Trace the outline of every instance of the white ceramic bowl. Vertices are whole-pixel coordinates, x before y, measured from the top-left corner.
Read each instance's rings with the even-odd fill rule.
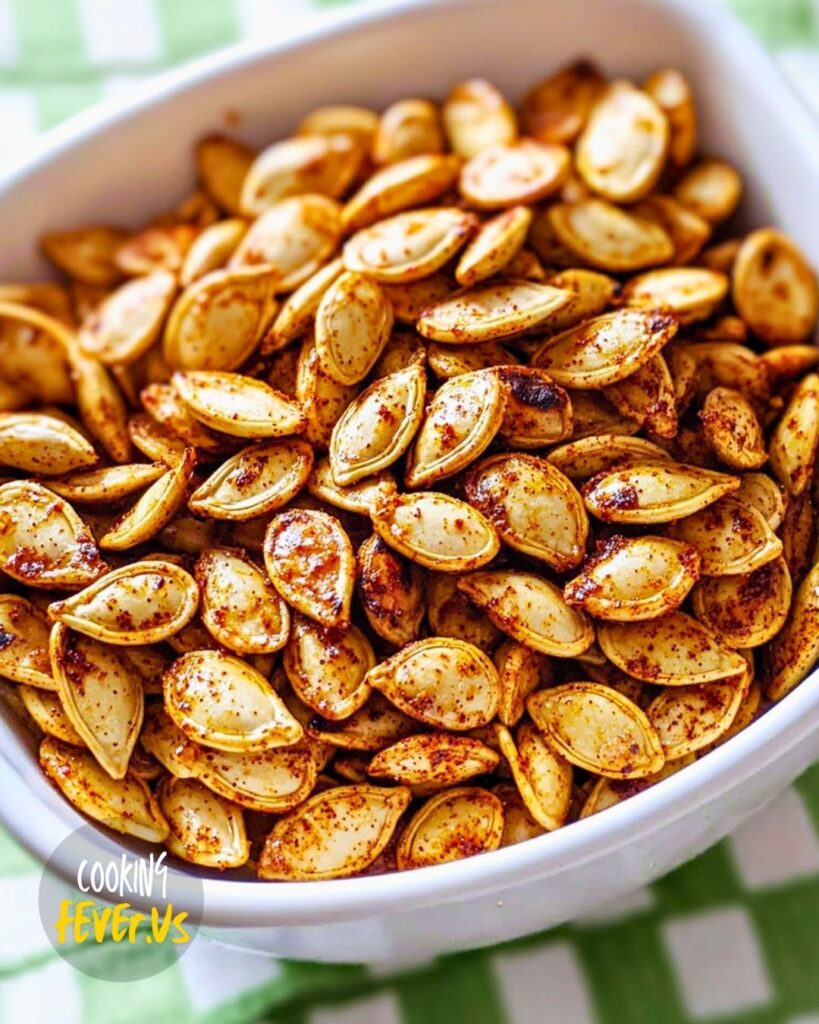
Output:
[[[407,94],[442,96],[458,79],[479,74],[497,82],[511,96],[572,57],[590,56],[610,72],[640,77],[660,65],[678,65],[693,80],[701,112],[703,149],[724,155],[742,169],[747,185],[746,211],[753,224],[776,223],[793,235],[819,267],[819,214],[814,195],[819,173],[819,132],[757,42],[719,5],[698,0],[456,0],[422,3],[382,2],[332,14],[291,41],[234,48],[166,76],[133,101],[100,107],[51,133],[34,159],[0,187],[0,281],[43,275],[34,240],[44,230],[102,220],[137,224],[182,197],[190,185],[192,142],[238,113],[243,135],[260,144],[288,131],[303,112],[320,103],[350,100],[378,107]],[[230,941],[287,956],[330,961],[408,960],[504,940],[551,926],[606,903],[660,876],[721,838],[783,788],[819,756],[819,673],[813,676],[731,742],[654,788],[604,813],[524,844],[461,862],[395,875],[307,884],[268,884],[214,877],[205,878],[205,924]],[[81,819],[45,781],[25,734],[8,713],[0,723],[0,818],[27,848],[44,860]],[[99,831],[101,846],[121,841]]]

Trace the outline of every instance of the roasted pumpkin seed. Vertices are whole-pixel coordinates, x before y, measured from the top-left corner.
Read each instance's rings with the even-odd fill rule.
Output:
[[[136,743],[143,720],[144,694],[141,682],[133,671],[131,664],[116,648],[72,631],[64,624],[58,622],[52,629],[50,640],[50,656],[52,672],[57,684],[57,689],[65,714],[103,769],[114,779],[125,779],[131,754]]]
[[[378,535],[373,535],[362,544],[358,551],[358,586],[364,610],[371,628],[381,637],[396,647],[400,647],[417,639],[425,608],[424,590],[425,578],[421,569],[394,552]]]
[[[381,855],[392,837],[399,819],[410,802],[411,793],[407,787],[386,788],[366,785],[335,786],[313,796],[276,823],[266,839],[259,863],[260,878],[299,881],[313,881],[360,873]]]
[[[185,861],[202,866],[221,869],[241,866],[247,861],[250,848],[241,811],[196,780],[165,777],[156,791],[160,808],[171,829],[165,843],[171,853]]]
[[[700,554],[702,573],[707,576],[723,576],[749,573],[775,559],[782,553],[782,542],[775,536],[761,513],[755,508],[744,504],[735,497],[726,497],[706,509],[672,523],[667,528],[668,535],[692,545]]]
[[[497,145],[484,148],[466,163],[460,172],[459,187],[462,196],[476,208],[491,210],[510,207],[520,203],[532,203],[543,199],[555,192],[562,184],[569,170],[570,160],[569,151],[563,145],[545,144],[529,139],[523,139],[513,143]]]
[[[379,118],[372,142],[372,159],[379,165],[392,163],[418,155],[439,153],[444,150],[444,141],[438,108],[434,103],[424,99],[409,98],[397,101],[385,109]]]
[[[493,792],[475,787],[452,788],[432,797],[417,811],[401,834],[396,851],[397,867],[402,870],[450,862],[471,855],[496,849],[500,846],[503,830],[503,804]]]
[[[120,780],[111,779],[90,753],[47,736],[40,745],[39,762],[44,771],[71,804],[87,816],[114,830],[149,842],[162,843],[169,837],[169,826],[147,784],[133,773],[128,773]]]
[[[658,224],[615,206],[601,199],[591,198],[570,204],[558,203],[548,208],[548,221],[559,243],[582,263],[601,270],[622,273],[635,271],[669,262],[674,257],[674,245],[668,233]]]
[[[85,748],[87,745],[66,716],[61,700],[56,692],[20,683],[16,691],[26,712],[30,715],[36,725],[46,736],[50,736],[76,747]]]
[[[519,727],[514,738],[506,726],[499,724],[495,726],[501,752],[509,764],[515,784],[528,811],[541,827],[548,831],[559,828],[566,822],[571,805],[573,772],[571,763],[550,747],[543,737],[531,723],[525,723]]]
[[[800,381],[774,430],[769,443],[771,467],[791,495],[797,496],[803,493],[813,478],[815,461],[819,447],[819,374],[810,374]]]
[[[742,470],[757,469],[767,461],[764,433],[753,406],[742,393],[728,388],[719,387],[711,390],[706,397],[699,415],[708,442],[721,461],[732,468]]]
[[[380,285],[365,274],[345,271],[331,284],[322,297],[316,313],[315,342],[320,365],[328,376],[341,385],[350,386],[357,384],[369,373],[389,339],[393,323],[393,314],[390,302]]]
[[[306,427],[306,418],[297,403],[263,382],[240,374],[209,370],[176,372],[173,376],[173,384],[180,396],[196,418],[210,428],[234,436],[245,438],[277,437],[300,432]]]
[[[245,655],[274,653],[284,647],[290,632],[290,615],[288,607],[259,567],[240,549],[213,547],[204,551],[197,560],[195,572],[201,595],[201,612],[203,624],[218,642],[233,652]]]
[[[660,351],[665,344],[677,333],[677,322],[673,316],[652,311],[622,310],[596,317],[545,341],[533,356],[533,364],[545,370],[557,384],[570,388],[602,388],[626,379]]]
[[[499,431],[500,435],[510,447],[528,449],[552,445],[571,436],[574,424],[572,402],[566,391],[553,382],[546,372],[534,367],[505,365],[497,368],[496,372],[504,387],[505,410]]]
[[[169,561],[152,560],[132,563],[108,573],[81,591],[61,601],[52,602],[47,609],[51,619],[69,626],[74,630],[110,644],[130,646],[155,643],[167,639],[185,626],[196,612],[199,600],[199,591],[194,579],[183,569]]]
[[[443,122],[449,144],[458,156],[468,160],[491,146],[513,143],[518,135],[515,115],[509,104],[496,87],[486,80],[476,78],[461,82],[452,89],[443,106]]]
[[[693,604],[696,616],[715,633],[728,646],[745,649],[765,644],[778,634],[786,621],[792,598],[792,584],[786,561],[781,556],[750,573],[738,575],[705,578],[699,583],[693,593]]]
[[[68,473],[94,465],[99,460],[92,445],[75,428],[53,416],[36,413],[14,412],[0,412],[0,464],[35,474],[54,475]]]
[[[292,196],[307,193],[317,193],[337,198],[343,194],[352,182],[359,168],[363,153],[352,137],[342,133],[303,135],[272,144],[256,156],[243,181],[240,204],[243,213],[250,217],[258,217],[278,201]]]
[[[263,340],[260,350],[261,355],[267,355],[283,348],[292,341],[308,333],[314,321],[321,299],[327,290],[344,271],[343,261],[339,258],[328,263],[313,274],[298,288],[289,294],[282,304],[268,333]]]
[[[742,181],[736,170],[724,160],[708,159],[700,162],[690,169],[677,183],[674,189],[674,195],[682,204],[711,224],[716,224],[727,219],[734,211],[742,194]]]
[[[676,397],[673,380],[667,363],[661,354],[657,354],[624,379],[613,384],[604,389],[605,398],[623,415],[635,421],[653,435],[663,438],[674,438],[678,433],[679,427]]]
[[[0,598],[0,675],[14,682],[46,690],[56,690],[56,683],[52,676],[49,655],[49,641],[50,625],[46,614],[35,604],[23,597],[11,594],[2,594]]]
[[[343,255],[344,266],[347,270],[367,275],[375,280],[389,284],[408,283],[427,277],[443,266],[465,243],[478,225],[474,215],[453,206],[409,211],[381,221],[356,233],[345,245]]]
[[[355,573],[355,560],[350,540],[338,520],[324,512],[305,509],[293,509],[278,514],[267,527],[264,544],[264,561],[269,576],[281,596],[297,610],[325,626],[336,626],[349,621]]]
[[[503,270],[518,253],[523,245],[532,221],[532,212],[528,206],[518,205],[505,210],[482,225],[474,238],[468,245],[460,257],[455,273],[456,279],[461,286],[469,288]]]
[[[443,787],[459,784],[478,775],[491,773],[498,766],[499,758],[496,752],[479,741],[470,737],[438,732],[414,735],[400,740],[376,754],[368,765],[368,774],[373,777],[388,779],[405,785]]]
[[[771,643],[766,666],[765,693],[769,700],[779,700],[792,690],[814,667],[819,659],[819,562],[808,573],[796,591],[790,614],[783,628]]]
[[[428,725],[460,732],[488,724],[496,714],[500,696],[500,686],[497,672],[489,657],[473,645],[453,638],[434,637],[407,645],[391,657],[370,669],[366,677],[367,684],[380,691],[404,713]]]
[[[440,492],[417,492],[409,494],[387,495],[371,513],[375,532],[395,550],[423,566],[443,572],[466,572],[486,564],[498,553],[500,541],[496,531],[486,518],[465,502]]]
[[[0,568],[13,579],[32,587],[51,589],[76,589],[91,583],[107,570],[91,533],[84,522],[67,502],[43,486],[32,481],[12,481],[0,486]]]
[[[504,413],[504,395],[500,379],[488,369],[460,375],[443,383],[429,404],[408,457],[405,475],[405,483],[411,487],[427,486],[464,468],[486,449],[500,428]]]
[[[633,278],[625,285],[621,296],[627,306],[664,310],[672,312],[681,324],[689,324],[698,320],[707,319],[724,299],[728,291],[728,280],[725,275],[705,268],[689,267],[677,267],[651,271]]]
[[[465,486],[468,499],[493,525],[502,539],[509,547],[545,562],[560,573],[574,567],[584,558],[589,526],[588,519],[582,499],[570,481],[550,463],[537,456],[521,454],[501,454],[483,460],[470,471]]]
[[[591,109],[605,88],[605,79],[590,62],[582,60],[569,65],[538,84],[525,95],[520,108],[521,128],[526,134],[545,142],[572,143],[582,130]]]
[[[370,686],[364,681],[368,672],[375,664],[375,654],[365,634],[354,625],[324,626],[303,616],[297,615],[283,655],[283,666],[296,695],[307,705],[327,719],[338,720],[347,718],[362,707],[370,695]]]
[[[470,344],[520,334],[546,322],[569,301],[570,295],[566,291],[546,285],[522,280],[514,280],[504,282],[490,283],[458,293],[425,309],[417,322],[417,329],[424,337],[452,344]]]
[[[347,202],[341,214],[342,225],[346,231],[353,231],[410,208],[432,202],[452,186],[458,174],[460,161],[450,154],[423,154],[398,161],[374,173]]]
[[[264,677],[248,664],[233,655],[214,650],[200,650],[186,653],[176,659],[166,671],[163,678],[164,701],[167,712],[186,736],[205,746],[230,752],[255,752],[297,743],[303,735],[302,728]]]
[[[585,127],[577,143],[576,162],[578,172],[593,191],[614,202],[631,202],[643,197],[653,188],[664,167],[670,136],[668,120],[649,94],[634,87],[626,81],[618,81],[611,84],[591,110]]]
[[[227,460],[190,495],[188,506],[193,512],[217,519],[236,521],[245,521],[282,507],[296,495],[306,483],[313,465],[313,452],[309,444],[299,439],[265,443],[246,448]]]
[[[572,481],[582,481],[620,465],[648,463],[653,460],[662,462],[671,461],[668,453],[658,445],[641,438],[610,434],[596,434],[572,441],[549,452],[546,459]]]
[[[164,331],[163,352],[168,365],[175,369],[232,371],[242,364],[258,345],[275,311],[273,292],[274,277],[268,267],[248,266],[235,269],[217,270],[203,276],[187,287],[174,304]]]
[[[576,682],[539,691],[528,699],[527,707],[533,720],[552,746],[569,761],[579,767],[608,778],[619,779],[641,778],[655,773],[663,767],[665,756],[657,734],[644,713],[639,707],[610,687],[590,682]]]
[[[700,575],[700,557],[695,548],[688,544],[657,536],[626,537],[617,534],[601,544],[593,557],[586,562],[580,575],[565,586],[564,594],[569,604],[584,610],[596,618],[614,621],[630,622],[656,618],[676,609],[682,604]]]
[[[606,522],[650,524],[676,521],[707,507],[738,488],[740,482],[738,478],[688,465],[660,462],[640,463],[624,469],[603,472],[587,482],[581,492],[588,508],[596,517]]]
[[[437,572],[427,574],[426,587],[426,615],[433,636],[452,637],[474,645],[487,653],[491,653],[501,640],[502,634],[492,622],[477,608],[468,599],[458,588],[458,578],[453,574]]]
[[[696,620],[681,611],[674,611],[650,621],[625,623],[602,622],[598,627],[598,642],[607,658],[619,668],[636,678],[649,683],[671,686],[691,685],[712,682],[735,675],[745,668],[745,660],[722,642],[720,638]]]
[[[747,693],[750,678],[740,674],[732,679],[701,685],[677,687],[666,690],[653,700],[646,710],[646,714],[658,736],[667,759],[676,760],[702,749],[719,739],[731,726]]]
[[[159,337],[163,325],[177,291],[176,277],[167,270],[158,270],[123,285],[106,298],[95,311],[86,318],[78,335],[78,344],[87,355],[96,357],[106,364],[132,363],[146,353]]]
[[[133,507],[118,518],[107,532],[100,538],[100,547],[109,550],[122,550],[132,548],[150,539],[171,521],[184,503],[196,463],[196,456],[193,449],[188,448],[178,463],[157,480],[146,490]]]
[[[566,602],[560,589],[544,578],[528,572],[497,570],[469,574],[459,581],[458,587],[474,603],[485,612],[496,626],[519,642],[542,653],[567,658],[576,656],[590,647],[594,639],[594,629],[584,614],[570,607]]]

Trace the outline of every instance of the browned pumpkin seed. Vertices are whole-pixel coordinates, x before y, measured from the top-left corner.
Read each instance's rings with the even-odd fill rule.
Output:
[[[48,612],[53,621],[63,623],[74,630],[110,644],[130,646],[156,643],[168,638],[184,627],[196,612],[199,600],[198,588],[193,578],[183,569],[169,561],[152,560],[132,563],[108,573],[79,592],[49,605]]]
[[[700,558],[695,548],[688,544],[658,536],[625,537],[617,535],[604,542],[591,559],[587,560],[580,575],[565,586],[564,593],[569,604],[583,609],[596,618],[628,622],[655,618],[680,607],[700,575]]]
[[[103,769],[114,779],[126,778],[130,757],[137,740],[142,723],[144,710],[144,690],[130,663],[116,648],[72,631],[64,624],[57,623],[52,629],[50,641],[50,655],[52,671],[65,714]]]
[[[769,700],[779,700],[792,690],[814,667],[819,659],[819,562],[810,571],[797,589],[787,622],[770,645],[766,669],[765,693]]]
[[[475,787],[452,788],[430,798],[415,814],[402,833],[396,850],[397,866],[402,870],[450,862],[472,854],[491,851],[499,847],[503,831],[503,804],[493,792]]]
[[[528,572],[497,570],[473,573],[460,579],[458,586],[479,608],[483,609],[497,627],[521,643],[543,653],[566,658],[583,653],[594,641],[594,629],[584,614],[570,607],[566,602],[560,589],[544,578]]]
[[[525,723],[518,728],[515,738],[504,725],[496,724],[495,728],[502,753],[509,764],[515,784],[528,811],[541,827],[548,831],[559,828],[566,823],[571,804],[573,771],[571,763],[551,747],[531,723]]]
[[[170,830],[166,842],[169,851],[184,861],[206,867],[223,869],[240,867],[247,861],[250,849],[241,810],[194,779],[180,779],[166,776],[156,790],[159,806],[169,825]]]
[[[491,773],[498,766],[499,758],[496,752],[479,741],[470,737],[439,732],[432,732],[404,738],[377,753],[369,763],[367,771],[370,776],[413,786],[447,787],[459,784],[476,776]]]
[[[11,594],[2,594],[0,600],[0,675],[14,682],[46,690],[56,690],[56,683],[52,675],[49,657],[49,642],[50,624],[44,611],[35,604],[23,597]]]
[[[779,633],[787,618],[792,599],[792,583],[785,559],[780,557],[747,574],[707,578],[700,581],[693,593],[693,604],[696,616],[720,637],[721,641],[728,646],[745,649],[759,646],[766,643]]]
[[[443,383],[429,404],[408,457],[405,478],[406,484],[411,487],[427,486],[462,469],[480,455],[489,445],[500,428],[504,413],[504,394],[499,377],[488,369],[460,375]]]
[[[582,499],[570,481],[550,463],[537,456],[521,454],[502,454],[487,458],[473,467],[466,480],[465,488],[469,500],[493,525],[504,542],[515,550],[544,561],[560,573],[577,566],[584,557],[588,533],[588,519]]]
[[[753,406],[742,393],[728,388],[719,387],[711,390],[708,394],[699,415],[707,441],[721,461],[732,468],[742,470],[758,469],[767,459],[763,430]]]
[[[642,681],[660,685],[681,686],[712,682],[735,675],[745,668],[745,660],[721,641],[719,637],[693,618],[682,612],[675,611],[650,621],[623,623],[604,622],[598,626],[598,641],[606,657],[622,670]]]
[[[0,568],[12,578],[29,586],[50,589],[75,589],[91,583],[107,570],[91,533],[83,521],[66,501],[41,485],[31,481],[12,481],[0,486]]]
[[[700,555],[702,571],[705,576],[723,576],[749,573],[775,559],[782,553],[782,543],[773,533],[762,514],[756,508],[744,504],[735,497],[725,497],[708,508],[670,524],[666,529],[670,536],[693,545]]]
[[[294,509],[278,514],[270,523],[265,534],[264,559],[268,575],[283,598],[297,610],[325,626],[335,626],[348,622],[355,574],[355,561],[350,540],[338,520],[324,512],[302,509]]]
[[[174,661],[163,676],[164,701],[167,712],[186,736],[208,747],[229,752],[253,752],[294,744],[302,738],[302,728],[264,677],[247,663],[232,655],[213,650],[199,650],[186,653]]]
[[[216,640],[230,650],[245,655],[273,653],[284,647],[290,632],[290,615],[288,607],[259,567],[240,549],[212,547],[202,552],[196,563],[196,578],[200,588],[202,604],[201,611],[203,623]]]
[[[354,625],[325,626],[298,614],[283,654],[283,666],[295,693],[308,706],[328,720],[342,720],[359,710],[370,696],[370,687],[365,681],[365,677],[376,661],[373,649],[365,634]]]
[[[270,442],[246,448],[227,460],[192,493],[188,504],[191,511],[217,519],[243,522],[265,514],[283,506],[300,491],[307,481],[313,465],[313,453],[309,444],[299,439]]]
[[[367,683],[381,692],[402,711],[419,721],[438,728],[461,732],[490,723],[497,711],[500,694],[499,676],[490,659],[474,645],[452,638],[434,637],[407,645],[396,654],[372,668],[366,676]]]
[[[330,465],[335,484],[344,487],[370,476],[393,464],[406,451],[423,419],[426,388],[426,375],[423,367],[416,363],[377,380],[352,401],[333,428],[329,449]]]
[[[371,628],[387,642],[400,647],[418,638],[418,633],[425,611],[424,585],[425,579],[422,569],[397,555],[378,535],[373,535],[358,549],[358,585],[364,610]]]
[[[603,472],[587,482],[582,491],[587,507],[598,518],[606,522],[650,524],[676,521],[707,507],[739,487],[739,478],[688,465],[661,462],[641,463],[623,469]]]
[[[527,707],[534,722],[554,748],[569,761],[581,768],[612,779],[642,778],[659,771],[666,760],[658,737],[643,711],[629,700],[610,687],[590,682],[576,682],[542,690],[528,698]]]
[[[470,344],[520,334],[546,322],[570,300],[570,294],[564,290],[543,284],[521,280],[512,280],[488,283],[453,295],[424,309],[417,322],[417,329],[424,337],[451,344]]]
[[[593,191],[614,202],[631,202],[645,196],[653,187],[664,168],[670,133],[668,120],[649,94],[636,88],[626,81],[620,80],[611,84],[592,108],[583,132],[577,142],[576,163],[578,172]]]
[[[491,146],[513,143],[518,135],[515,115],[509,104],[497,88],[488,81],[476,78],[461,82],[452,89],[443,106],[443,122],[449,144],[455,153],[464,159],[469,159]]]
[[[545,370],[557,384],[571,388],[602,388],[627,378],[655,355],[676,334],[677,324],[672,315],[638,310],[622,310],[594,318],[549,339],[537,350],[533,358],[533,364]]]
[[[407,787],[386,788],[365,785],[335,786],[312,797],[278,821],[267,837],[259,862],[259,876],[264,879],[311,881],[347,876],[361,872],[380,856],[391,839],[401,815],[409,804],[411,793]]]
[[[774,430],[769,443],[771,467],[790,494],[797,496],[804,492],[814,475],[814,465],[819,447],[819,374],[810,374],[799,383]]]
[[[496,531],[484,516],[465,502],[440,492],[417,492],[387,496],[372,512],[373,526],[377,534],[398,552],[425,567],[444,572],[463,572],[478,568],[492,560],[499,550],[499,539]]]
[[[158,843],[166,840],[169,833],[168,824],[148,786],[135,774],[129,773],[119,780],[111,779],[90,753],[48,736],[40,746],[39,759],[41,767],[70,803],[87,816],[113,830],[150,842]]]

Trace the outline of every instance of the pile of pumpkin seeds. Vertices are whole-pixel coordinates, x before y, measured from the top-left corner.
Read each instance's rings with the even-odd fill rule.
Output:
[[[178,207],[136,231],[101,224],[50,233],[41,244],[61,280],[0,286],[0,664],[6,704],[32,726],[44,771],[74,807],[106,827],[159,844],[190,863],[220,869],[250,867],[263,879],[312,880],[433,865],[539,836],[616,804],[708,754],[796,686],[819,659],[819,565],[817,557],[819,398],[816,279],[796,243],[773,227],[738,228],[743,183],[736,167],[699,151],[691,86],[677,70],[662,69],[637,86],[577,62],[534,86],[517,108],[489,81],[462,81],[442,103],[411,97],[378,112],[350,105],[318,108],[261,153],[220,134],[196,146],[197,190]]]

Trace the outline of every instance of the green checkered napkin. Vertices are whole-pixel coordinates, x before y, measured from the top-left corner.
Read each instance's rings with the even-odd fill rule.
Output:
[[[819,1024],[819,769],[817,765],[786,793],[727,841],[655,884],[591,919],[501,947],[393,970],[283,962],[227,949],[200,938],[177,963],[146,981],[114,984],[93,980],[57,958],[42,931],[36,907],[40,867],[0,832],[0,1024],[186,1024],[266,1021],[299,1024],[673,1024],[716,1020],[738,1024]],[[35,134],[101,98],[163,68],[246,36],[280,35],[288,19],[311,14],[330,0],[0,0],[0,170],[15,161]],[[819,6],[807,0],[733,0],[738,10],[776,53],[798,89],[819,108]],[[134,955],[156,957],[159,969],[164,954],[159,948]]]

